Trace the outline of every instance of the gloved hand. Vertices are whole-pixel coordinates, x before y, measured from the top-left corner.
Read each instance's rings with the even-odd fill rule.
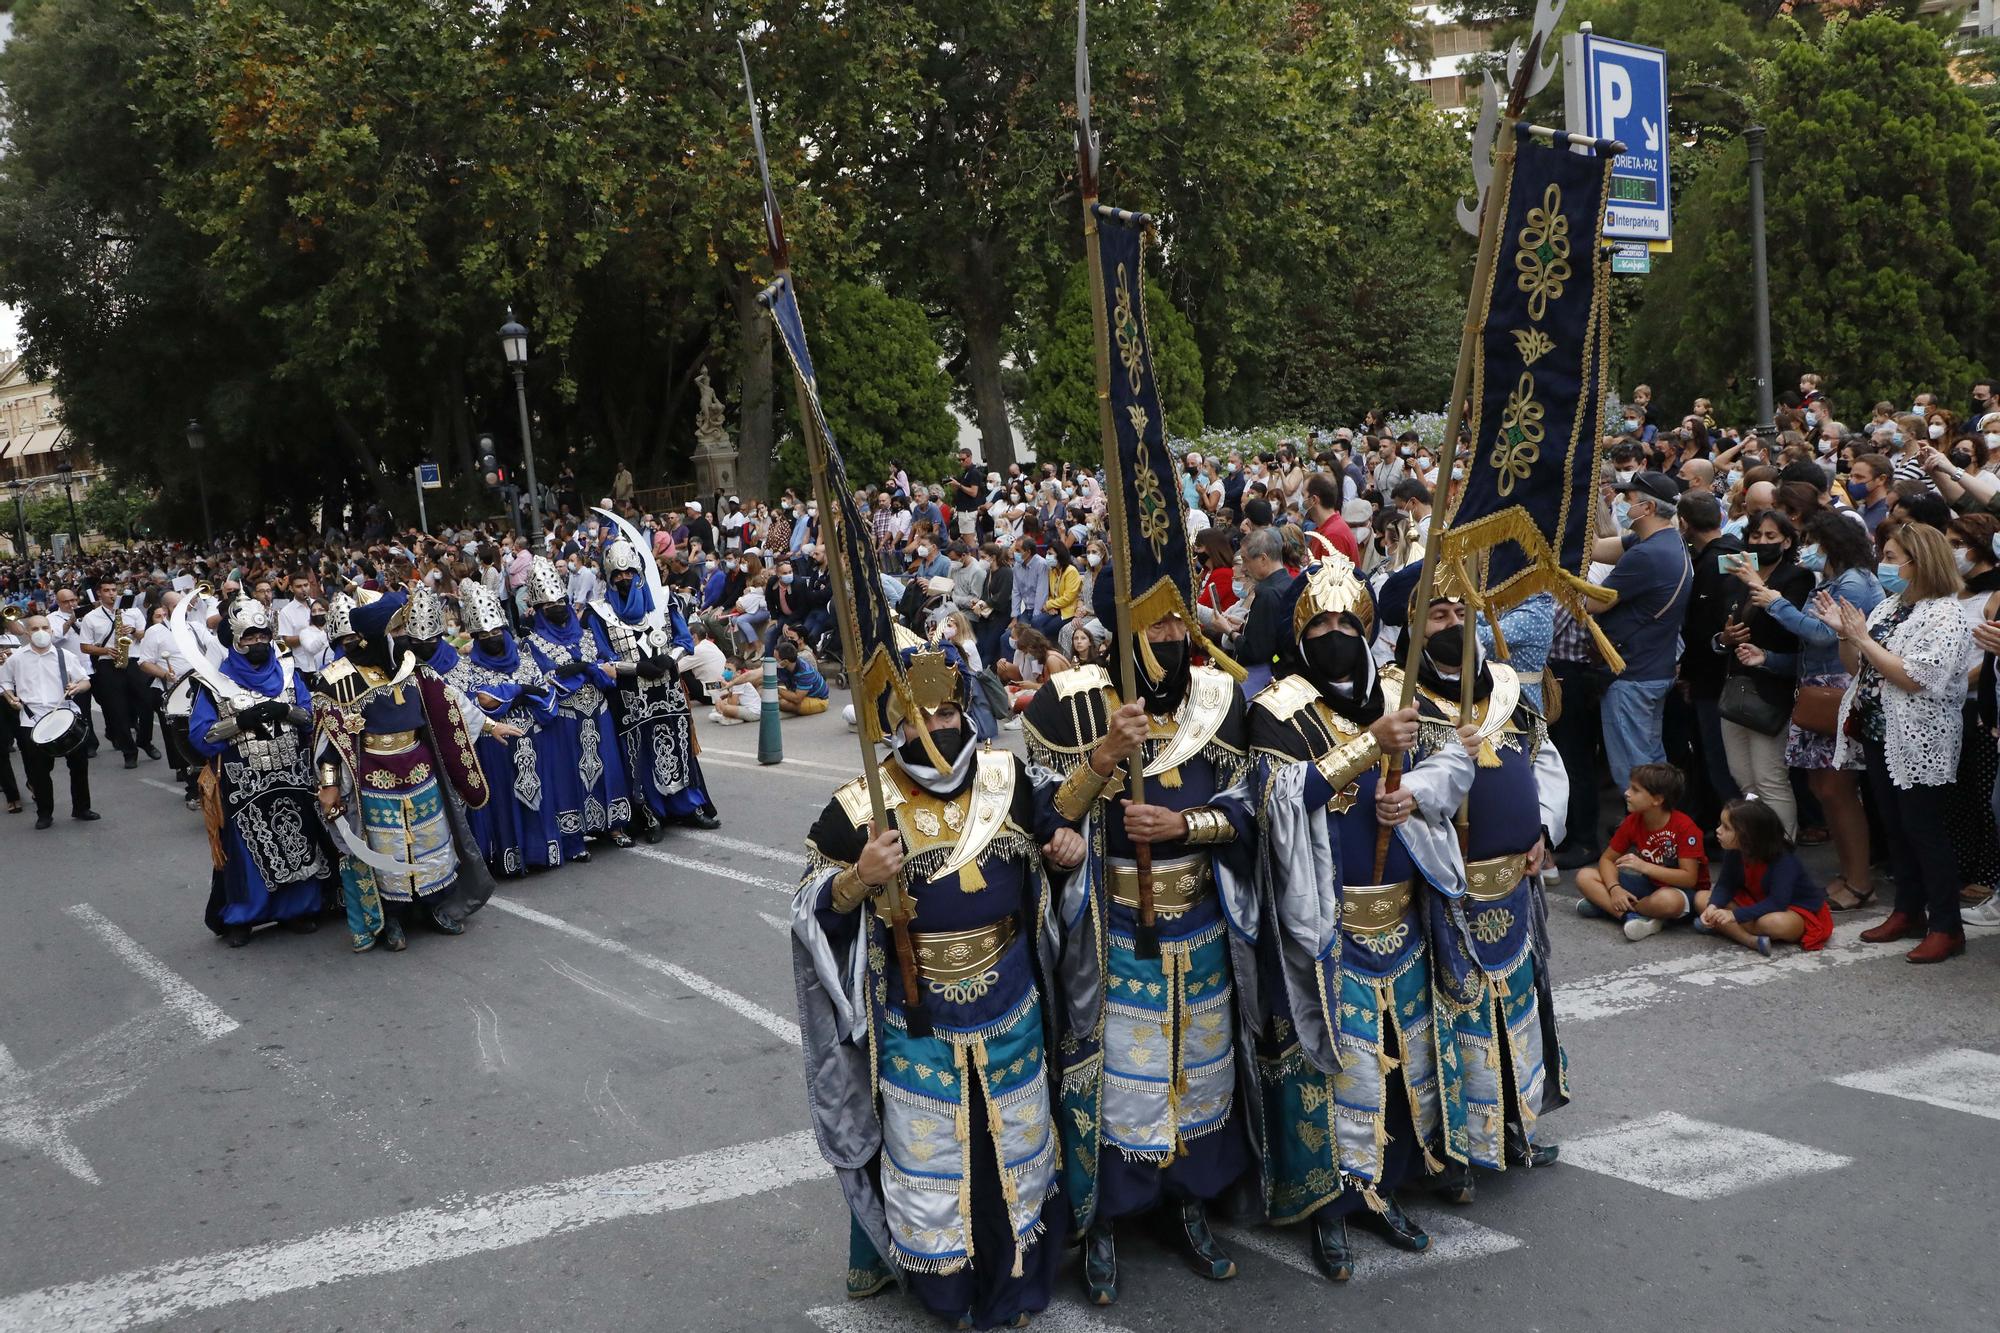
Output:
[[[251,725],[273,727],[281,725],[289,720],[290,708],[286,702],[273,699],[256,704],[246,712],[245,716]]]
[[[667,674],[670,660],[663,656],[656,655],[641,659],[637,665],[637,674],[647,680],[659,680]]]
[[[558,678],[571,679],[583,676],[589,672],[590,664],[580,661],[571,661],[557,666],[552,674]]]

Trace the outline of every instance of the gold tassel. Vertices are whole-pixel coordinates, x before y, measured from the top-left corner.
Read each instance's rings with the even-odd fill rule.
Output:
[[[976,893],[987,887],[987,882],[980,870],[977,861],[972,861],[960,867],[957,872],[960,891],[967,893]]]
[[[1502,766],[1502,762],[1497,751],[1490,740],[1482,741],[1477,757],[1477,766],[1483,768],[1498,768]]]
[[[1180,789],[1183,784],[1180,768],[1176,766],[1168,769],[1154,776],[1154,780],[1162,789]]]

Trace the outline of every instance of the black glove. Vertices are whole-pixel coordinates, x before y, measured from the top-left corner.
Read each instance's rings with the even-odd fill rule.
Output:
[[[557,678],[571,679],[585,675],[590,669],[590,664],[580,661],[571,661],[557,666],[553,673]]]
[[[663,656],[656,656],[643,657],[637,664],[637,674],[647,680],[659,680],[667,674],[669,666],[669,659]]]
[[[274,727],[289,721],[290,709],[288,704],[279,700],[268,700],[253,706],[245,712],[244,717],[251,725],[258,726]]]

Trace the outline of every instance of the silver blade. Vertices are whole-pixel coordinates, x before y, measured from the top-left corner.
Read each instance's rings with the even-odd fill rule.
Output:
[[[737,43],[743,71],[744,86],[749,107],[754,148],[762,184],[767,237],[773,260],[782,266],[784,262],[782,233],[775,193],[771,182],[764,140],[761,131],[761,120],[754,92],[746,51],[740,38]]]
[[[1087,43],[1087,0],[1078,0],[1077,31],[1075,62],[1075,83],[1080,140],[1087,153],[1091,174],[1095,176],[1099,163],[1099,144],[1090,122],[1090,99],[1091,87]]]
[[[597,513],[616,526],[642,557],[642,566],[655,608],[645,621],[649,629],[664,629],[669,622],[667,595],[651,545],[644,540],[643,536],[629,521],[606,509],[593,507]]]
[[[189,662],[192,673],[221,701],[231,702],[247,695],[246,691],[221,674],[208,659],[186,621],[186,614],[192,598],[182,598],[171,613],[169,625],[177,646],[183,657]]]
[[[355,833],[344,819],[336,818],[329,821],[345,854],[379,871],[397,876],[414,876],[418,868],[414,864],[403,862],[374,849]]]

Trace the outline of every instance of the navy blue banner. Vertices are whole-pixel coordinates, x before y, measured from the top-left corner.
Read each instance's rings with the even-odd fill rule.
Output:
[[[1595,521],[1604,372],[1608,349],[1609,260],[1601,241],[1610,157],[1541,143],[1521,129],[1511,172],[1496,176],[1488,206],[1502,209],[1490,286],[1484,294],[1483,331],[1476,351],[1471,439],[1465,483],[1448,517],[1441,557],[1468,560],[1495,614],[1540,591],[1551,591],[1576,611]]]
[[[842,455],[824,416],[795,288],[790,273],[785,271],[759,296],[773,317],[800,384],[825,454],[823,462],[829,504],[822,506],[822,536],[831,562],[840,561],[850,585],[859,637],[852,665],[858,670],[857,687],[869,705],[856,711],[880,718],[879,706],[892,685],[907,690],[898,661],[895,622],[883,586],[874,548],[872,529],[856,510]],[[807,448],[812,450],[812,430],[805,431]]]

